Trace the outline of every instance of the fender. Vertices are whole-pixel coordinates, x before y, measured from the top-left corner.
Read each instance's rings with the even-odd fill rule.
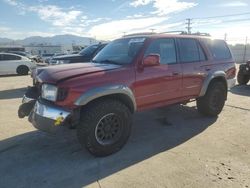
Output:
[[[82,106],[85,105],[93,100],[101,97],[110,95],[115,94],[122,94],[128,97],[131,101],[133,105],[134,111],[136,111],[136,103],[134,95],[132,91],[129,87],[122,85],[106,85],[108,86],[103,86],[91,89],[84,93],[76,100],[74,104],[78,106]]]
[[[226,77],[226,73],[222,71],[215,71],[217,72],[209,73],[208,75],[205,79],[203,83],[203,86],[202,87],[199,95],[200,97],[205,95],[208,87],[210,83],[214,78],[221,77],[225,79],[225,83],[227,84]]]

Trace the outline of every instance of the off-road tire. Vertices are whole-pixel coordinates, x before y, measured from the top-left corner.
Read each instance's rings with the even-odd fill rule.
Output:
[[[132,115],[128,107],[120,101],[111,99],[103,99],[105,100],[100,100],[93,103],[89,105],[81,111],[80,122],[77,128],[77,136],[79,141],[82,146],[86,148],[89,152],[95,156],[100,157],[107,156],[116,152],[120,150],[126,143],[130,135],[131,129],[132,119]],[[103,118],[110,114],[114,114],[119,120],[121,128],[120,136],[118,138],[115,143],[109,144],[102,144],[98,141],[98,137],[96,131],[100,122]]]
[[[16,71],[18,75],[28,75],[29,69],[27,66],[23,65],[20,66],[16,68],[18,69]]]
[[[198,111],[204,115],[209,116],[216,116],[221,113],[225,103],[227,94],[227,89],[224,83],[217,81],[215,81],[210,84],[205,95],[206,96],[201,97],[197,99],[197,105]]]
[[[244,75],[243,71],[240,69],[237,76],[237,80],[240,86],[241,85],[245,85],[249,82],[250,76],[246,75]]]

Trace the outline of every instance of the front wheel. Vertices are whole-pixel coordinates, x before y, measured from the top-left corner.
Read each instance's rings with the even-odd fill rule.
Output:
[[[224,106],[226,99],[227,88],[226,87],[224,83],[216,81],[218,82],[212,82],[209,86],[205,95],[206,96],[201,97],[197,99],[197,107],[199,112],[205,115],[210,116],[217,116],[222,110]]]
[[[79,124],[77,127],[77,136],[80,143],[83,146],[91,153],[96,156],[106,156],[116,152],[120,150],[125,144],[130,136],[132,117],[131,113],[127,106],[119,101],[110,99],[107,99],[94,102],[82,110]]]

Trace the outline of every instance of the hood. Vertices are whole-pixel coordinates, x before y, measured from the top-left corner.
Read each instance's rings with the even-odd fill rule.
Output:
[[[72,54],[68,55],[65,55],[53,57],[52,60],[65,60],[78,59],[79,57],[83,57],[82,56],[81,54]]]
[[[72,78],[89,74],[112,70],[117,69],[121,67],[120,65],[107,64],[87,63],[75,63],[73,64],[68,64],[57,66],[45,67],[40,70],[41,72],[37,75],[36,79],[41,83],[48,83],[55,84],[64,80],[66,80]]]

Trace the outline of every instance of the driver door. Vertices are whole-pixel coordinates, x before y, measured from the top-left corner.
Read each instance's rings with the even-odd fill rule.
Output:
[[[175,39],[166,38],[162,39],[157,39],[152,41],[148,47],[145,52],[144,58],[151,54],[160,54],[160,66],[145,67],[141,71],[138,70],[136,74],[135,95],[138,109],[142,109],[146,108],[157,107],[172,103],[173,103],[181,97],[182,74],[181,67],[179,63],[177,63],[177,55],[176,48]]]

